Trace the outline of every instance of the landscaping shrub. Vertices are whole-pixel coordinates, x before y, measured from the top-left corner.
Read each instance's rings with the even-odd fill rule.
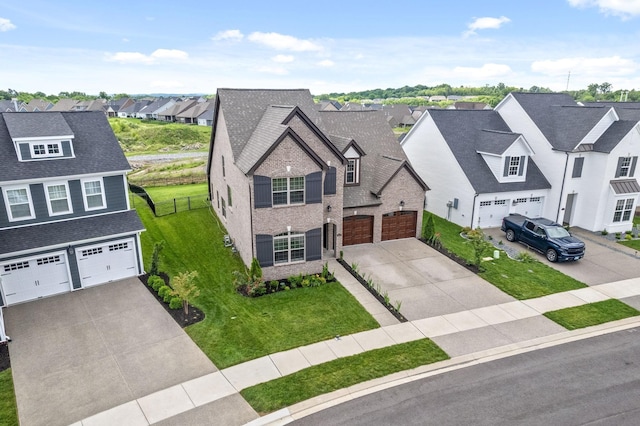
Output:
[[[174,297],[171,298],[169,302],[169,308],[172,309],[179,309],[182,307],[183,303],[182,299],[179,297],[174,296]]]
[[[163,285],[157,290],[158,296],[164,299],[165,296],[168,292],[169,294],[173,291],[172,290],[169,286]]]
[[[154,245],[150,270],[150,274],[152,275],[156,275],[159,273],[160,253],[164,246],[164,241],[160,241],[162,242],[156,242]]]
[[[161,286],[165,284],[164,280],[160,277],[156,275],[150,275],[147,280],[147,285],[152,288],[156,291]]]
[[[291,289],[296,288],[302,286],[302,283],[304,276],[301,274],[298,275],[290,276],[288,280],[290,285],[289,285]]]

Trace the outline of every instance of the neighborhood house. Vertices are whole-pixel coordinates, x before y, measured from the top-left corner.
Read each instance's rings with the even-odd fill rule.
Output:
[[[431,187],[425,202],[426,209],[462,226],[487,228],[500,226],[502,218],[512,213],[533,217],[545,217],[557,222],[594,231],[623,232],[631,229],[640,189],[636,175],[636,168],[640,147],[640,109],[620,103],[615,105],[579,105],[569,95],[556,93],[511,93],[493,110],[426,110],[401,144],[418,173]]]
[[[328,257],[337,257],[343,246],[417,236],[420,230],[426,185],[415,172],[397,141],[382,111],[319,111],[308,90],[247,90],[219,89],[215,101],[212,136],[207,170],[211,201],[245,264],[249,265],[254,257],[258,259],[266,279],[278,279],[301,273],[318,273]]]
[[[144,228],[136,212],[130,209],[126,177],[129,165],[102,111],[85,112],[0,113],[0,193],[0,307],[7,306],[139,275],[143,270],[139,237]],[[0,325],[0,340],[4,339],[3,329]]]

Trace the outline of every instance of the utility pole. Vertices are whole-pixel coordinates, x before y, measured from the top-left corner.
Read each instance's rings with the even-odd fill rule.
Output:
[[[568,74],[566,86],[566,91],[570,90],[569,89],[569,84],[571,73],[569,70]]]

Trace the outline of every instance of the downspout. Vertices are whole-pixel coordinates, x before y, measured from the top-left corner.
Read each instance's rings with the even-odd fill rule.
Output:
[[[472,211],[470,228],[473,229],[473,224],[475,209],[475,205],[476,199],[479,194],[477,193],[475,193],[473,200]]]
[[[254,256],[254,238],[253,227],[254,229],[253,222],[253,213],[252,208],[253,210],[252,204],[253,206],[252,199],[252,192],[251,185],[250,183],[248,184],[249,190],[249,202],[250,200],[249,207],[250,216],[251,230],[251,238],[252,258],[257,257],[257,253],[256,252],[256,256]]]
[[[559,220],[560,211],[564,189],[564,186],[566,178],[568,163],[569,156],[569,152],[565,150],[566,157],[564,171],[560,194],[559,199],[558,207],[557,209],[556,222],[561,223]]]

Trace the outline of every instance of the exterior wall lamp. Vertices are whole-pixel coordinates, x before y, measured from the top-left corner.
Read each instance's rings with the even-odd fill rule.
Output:
[[[332,208],[331,205],[328,205],[327,208],[327,212],[331,212]]]

